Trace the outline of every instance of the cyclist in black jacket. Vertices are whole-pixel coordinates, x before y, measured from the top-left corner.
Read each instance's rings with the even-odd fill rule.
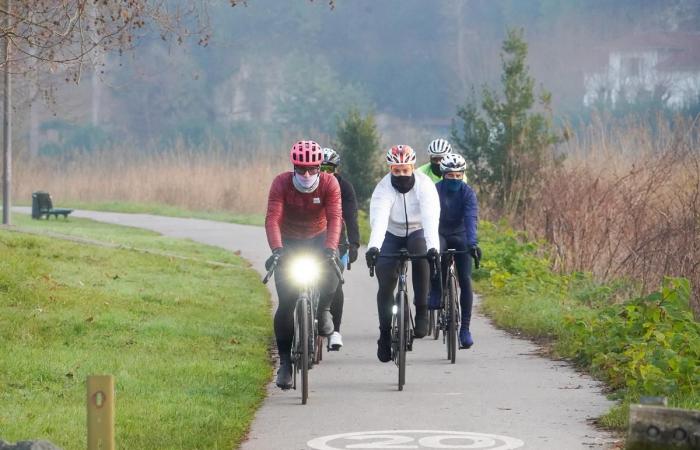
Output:
[[[355,190],[351,183],[336,172],[341,158],[333,148],[323,148],[323,161],[321,165],[321,171],[334,174],[339,183],[341,192],[342,214],[344,224],[341,233],[338,255],[343,263],[342,268],[346,267],[357,259],[360,242],[358,220],[358,210]],[[339,350],[343,344],[341,335],[339,331],[342,317],[344,302],[344,295],[341,284],[339,284],[331,306],[331,312],[333,319],[334,331],[329,338],[329,349],[334,350]]]

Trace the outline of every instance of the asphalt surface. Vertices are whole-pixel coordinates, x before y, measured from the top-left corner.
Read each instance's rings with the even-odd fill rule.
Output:
[[[476,345],[472,349],[459,351],[454,366],[447,361],[444,343],[429,338],[417,340],[407,359],[407,381],[402,393],[397,390],[397,367],[392,363],[381,363],[376,359],[377,319],[375,294],[377,283],[359,261],[345,276],[345,309],[341,331],[345,345],[340,352],[324,353],[323,361],[310,372],[310,395],[308,405],[301,406],[300,391],[279,391],[271,380],[267,398],[258,412],[242,448],[248,450],[295,449],[438,448],[567,450],[611,447],[614,437],[593,427],[591,420],[605,412],[612,405],[601,392],[601,385],[572,369],[569,364],[540,357],[538,346],[493,327],[483,315],[475,313],[471,326]],[[185,238],[239,252],[262,274],[269,251],[263,228],[194,219],[171,218],[147,215],[75,211],[72,217],[83,217],[105,222],[149,229],[172,237]],[[274,283],[269,283],[271,291],[274,300]]]

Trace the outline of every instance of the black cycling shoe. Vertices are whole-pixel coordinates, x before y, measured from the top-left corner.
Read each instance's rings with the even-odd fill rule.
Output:
[[[377,342],[378,345],[377,350],[377,356],[379,360],[384,363],[391,361],[391,339],[390,335],[381,335]]]
[[[276,385],[283,390],[287,390],[292,388],[292,367],[291,362],[281,363],[277,373]]]
[[[416,316],[414,330],[414,338],[422,338],[428,334],[428,328],[429,322],[427,310],[427,307],[416,308]]]

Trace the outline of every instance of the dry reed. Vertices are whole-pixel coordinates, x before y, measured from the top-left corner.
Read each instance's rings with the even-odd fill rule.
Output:
[[[252,160],[243,160],[239,157],[219,152],[191,152],[179,150],[155,154],[141,154],[136,151],[114,149],[90,154],[77,155],[60,159],[43,158],[16,161],[13,197],[19,201],[29,201],[32,191],[46,190],[63,203],[113,201],[164,204],[202,211],[228,211],[240,213],[261,213],[265,211],[268,190],[272,180],[277,173],[290,168],[287,158],[266,156]]]
[[[568,143],[570,156],[565,165],[551,173],[543,183],[540,191],[521,220],[529,231],[553,244],[555,251],[555,266],[562,271],[586,271],[605,281],[617,278],[627,278],[639,281],[644,292],[658,287],[664,276],[682,276],[690,279],[693,286],[693,308],[700,314],[700,152],[698,148],[700,133],[697,122],[680,121],[671,126],[662,123],[654,134],[647,128],[639,126],[625,129],[606,130],[593,126],[584,135]]]

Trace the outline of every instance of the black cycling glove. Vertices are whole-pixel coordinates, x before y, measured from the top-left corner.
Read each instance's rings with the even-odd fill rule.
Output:
[[[436,248],[431,248],[427,251],[427,255],[428,261],[434,264],[438,261],[439,257],[439,253]]]
[[[379,254],[379,249],[375,248],[377,247],[373,247],[369,249],[368,250],[365,255],[368,268],[369,268],[373,267],[376,263],[377,258]]]
[[[272,255],[266,260],[265,264],[265,268],[269,271],[273,264],[275,260],[277,260],[281,258],[283,254],[284,250],[281,246],[272,250]]]
[[[354,245],[355,244],[350,244],[348,251],[349,253],[349,263],[353,263],[357,260],[358,256],[358,246]]]
[[[430,248],[427,252],[426,256],[430,265],[431,271],[431,278],[436,278],[439,274],[439,258],[440,256],[438,250],[434,248]]]
[[[473,245],[470,249],[470,254],[474,260],[476,270],[480,267],[480,261],[482,257],[482,252],[479,246],[477,245]]]

